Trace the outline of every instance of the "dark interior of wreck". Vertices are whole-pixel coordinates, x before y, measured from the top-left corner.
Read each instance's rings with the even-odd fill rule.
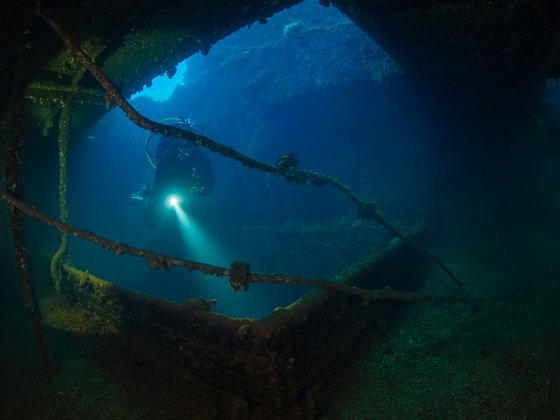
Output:
[[[35,374],[54,382],[60,365],[56,355],[62,339],[48,313],[58,310],[83,323],[83,332],[67,327],[76,342],[118,383],[140,399],[151,400],[151,414],[173,419],[192,409],[192,418],[338,418],[339,413],[326,401],[337,392],[335,385],[391,328],[407,301],[446,301],[445,296],[426,296],[418,291],[419,280],[435,263],[454,288],[446,302],[468,302],[475,314],[479,305],[446,263],[427,250],[448,246],[488,255],[499,253],[504,260],[523,258],[525,248],[541,256],[558,250],[560,198],[548,182],[559,164],[560,150],[557,109],[543,101],[543,88],[560,76],[560,4],[554,1],[492,0],[453,1],[433,0],[317,0],[321,7],[337,7],[395,60],[400,70],[399,76],[425,105],[423,119],[431,134],[425,145],[429,168],[430,203],[426,223],[401,234],[380,216],[373,204],[342,191],[357,204],[356,218],[375,219],[397,240],[359,265],[344,272],[336,286],[321,285],[292,305],[262,320],[228,318],[211,313],[211,302],[200,300],[177,305],[128,292],[67,263],[64,245],[72,235],[89,240],[120,256],[124,252],[146,258],[152,269],[167,269],[176,264],[190,269],[189,262],[175,260],[97,237],[84,226],[67,229],[63,180],[56,190],[62,206],[43,221],[62,233],[62,245],[45,271],[52,281],[46,285],[33,280],[44,273],[32,272],[25,231],[27,223],[37,223],[33,203],[26,203],[26,180],[40,184],[40,177],[24,177],[24,170],[60,171],[42,164],[42,153],[64,154],[61,138],[72,139],[85,132],[109,111],[161,73],[174,74],[177,63],[198,52],[208,53],[214,44],[239,29],[251,25],[265,25],[274,14],[301,3],[293,0],[255,1],[65,1],[9,2],[2,6],[0,77],[2,127],[1,274],[4,297],[26,313],[26,326],[37,349]],[[231,287],[242,291],[252,281],[291,282],[290,278],[259,277],[243,263],[236,262],[216,275],[228,277]],[[42,289],[53,289],[57,299],[41,305],[35,294]],[[153,122],[125,110],[132,120],[144,128],[163,129]],[[509,354],[509,371],[521,371],[531,364]],[[298,176],[264,165],[264,169],[298,184]],[[13,400],[5,405],[7,418],[16,418],[21,407]],[[220,139],[195,139],[215,152]],[[232,157],[246,167],[261,168],[249,157]],[[317,185],[332,181],[311,174],[305,181]],[[559,381],[547,379],[546,392],[559,391]],[[542,408],[543,416],[557,414],[558,404]],[[558,266],[547,260],[548,274],[558,276]],[[48,398],[61,400],[72,394],[53,391]],[[559,367],[558,357],[546,360],[547,370]],[[166,396],[152,397],[156,387]],[[57,320],[61,331],[65,321]]]

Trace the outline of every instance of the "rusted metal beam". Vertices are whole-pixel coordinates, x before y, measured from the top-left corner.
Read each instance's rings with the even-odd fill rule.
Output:
[[[29,30],[24,30],[20,36],[17,52],[18,56],[12,79],[12,87],[9,98],[10,109],[5,120],[6,146],[5,161],[5,170],[4,174],[7,193],[22,200],[24,193],[22,174],[24,135],[23,119],[24,111],[23,107],[25,91],[27,84],[27,46],[31,42]],[[24,305],[31,319],[33,331],[48,373],[54,372],[54,363],[44,330],[41,312],[34,290],[31,273],[31,259],[28,251],[25,232],[25,222],[24,213],[15,206],[8,206],[8,214],[12,235]],[[26,17],[21,17],[23,21]]]

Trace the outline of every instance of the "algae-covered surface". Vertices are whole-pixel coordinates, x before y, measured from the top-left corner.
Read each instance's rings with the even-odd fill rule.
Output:
[[[325,406],[326,418],[333,419],[394,418],[557,418],[560,413],[560,379],[557,374],[560,370],[560,321],[557,316],[560,299],[560,264],[552,242],[539,242],[540,249],[526,245],[521,249],[495,250],[475,253],[457,249],[439,249],[438,254],[446,258],[457,274],[469,282],[468,290],[495,296],[506,295],[514,289],[518,292],[511,298],[501,302],[476,305],[410,305],[399,320],[388,328],[385,340],[357,365],[339,385],[339,393]],[[438,292],[446,288],[447,278],[435,270],[424,287],[425,292]]]
[[[225,411],[219,399],[209,390],[198,384],[190,383],[186,378],[178,387],[165,374],[160,377],[146,376],[142,360],[121,357],[126,351],[121,347],[112,347],[111,328],[96,328],[112,324],[93,313],[81,310],[69,310],[62,307],[54,295],[42,297],[41,302],[46,322],[48,338],[55,358],[56,372],[49,376],[44,370],[33,337],[28,318],[19,300],[14,295],[11,301],[2,304],[1,328],[3,333],[1,355],[2,392],[0,398],[0,419],[118,419],[191,418],[195,419],[220,418]],[[92,328],[103,332],[103,337],[88,336]],[[94,357],[98,350],[109,356],[100,360]]]
[[[363,359],[354,365],[333,390],[323,390],[318,402],[320,417],[332,419],[419,418],[556,418],[560,413],[560,377],[560,321],[557,316],[560,299],[560,264],[554,251],[556,239],[539,238],[515,245],[440,248],[435,250],[468,285],[467,292],[485,296],[506,296],[516,290],[515,296],[497,303],[429,305],[417,304],[407,306],[397,320],[384,326],[384,339],[372,346]],[[155,418],[182,418],[205,419],[236,417],[229,400],[198,383],[185,379],[181,384],[165,375],[148,377],[142,360],[119,360],[119,348],[115,348],[113,356],[99,360],[93,357],[96,347],[110,345],[111,322],[92,313],[62,309],[46,285],[39,290],[42,309],[45,315],[48,338],[56,359],[57,371],[50,377],[45,374],[33,338],[29,322],[15,288],[10,288],[3,294],[0,319],[2,331],[1,364],[2,391],[0,399],[1,417],[9,419],[114,418],[140,419]],[[454,291],[446,276],[435,267],[424,283],[423,292],[440,293]],[[80,339],[80,329],[92,324],[105,325],[105,338],[96,344],[95,337]]]

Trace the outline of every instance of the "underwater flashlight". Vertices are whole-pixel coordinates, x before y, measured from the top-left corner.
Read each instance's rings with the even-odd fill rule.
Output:
[[[171,207],[175,208],[179,207],[179,205],[181,201],[181,197],[175,194],[168,196],[167,200],[166,201],[168,206]]]
[[[180,223],[181,229],[186,232],[190,226],[190,222],[188,217],[184,209],[180,205],[183,200],[181,195],[173,194],[167,197],[166,202],[168,206],[174,209],[176,215]]]

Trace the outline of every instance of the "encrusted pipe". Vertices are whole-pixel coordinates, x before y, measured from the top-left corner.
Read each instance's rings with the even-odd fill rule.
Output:
[[[61,112],[59,122],[58,145],[59,169],[59,198],[60,220],[64,223],[68,223],[68,213],[67,192],[68,188],[67,167],[68,143],[72,114],[72,110],[74,98],[74,94],[68,94]],[[61,264],[68,250],[69,237],[67,232],[61,232],[61,243],[51,260],[51,274],[56,290],[61,297],[65,296],[63,289],[63,275],[61,269]]]
[[[276,274],[251,273],[248,263],[236,261],[232,263],[231,269],[224,268],[165,255],[119,243],[97,235],[91,232],[79,229],[55,219],[42,213],[33,207],[0,190],[0,198],[29,215],[38,219],[62,232],[71,233],[75,236],[87,240],[113,252],[118,256],[126,254],[144,258],[152,269],[170,270],[173,266],[178,266],[205,274],[220,277],[230,276],[230,282],[234,290],[247,290],[249,284],[258,282],[282,284],[306,285],[318,287],[334,292],[340,292],[361,297],[364,303],[383,300],[390,301],[415,302],[450,303],[456,302],[469,303],[485,301],[483,299],[478,299],[467,296],[436,296],[394,291],[388,288],[381,290],[369,290],[349,285],[326,280]]]
[[[19,199],[23,199],[23,186],[21,170],[23,159],[24,131],[23,122],[23,109],[24,95],[27,82],[26,47],[31,42],[29,31],[25,30],[22,34],[18,49],[18,56],[12,79],[12,87],[9,103],[10,110],[5,121],[6,142],[5,165],[5,182],[7,193]],[[24,305],[31,319],[33,331],[48,373],[54,372],[54,364],[43,327],[42,317],[39,305],[34,292],[31,274],[31,261],[26,244],[24,212],[14,206],[8,206],[8,216],[11,228]]]

